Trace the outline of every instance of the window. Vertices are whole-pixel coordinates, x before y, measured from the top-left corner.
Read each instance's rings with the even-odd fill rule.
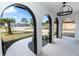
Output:
[[[74,37],[75,37],[75,20],[71,18],[67,18],[63,20],[63,33],[62,31],[63,36]]]

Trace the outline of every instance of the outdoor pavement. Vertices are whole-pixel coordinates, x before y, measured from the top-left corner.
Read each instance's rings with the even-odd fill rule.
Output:
[[[6,56],[35,56],[35,54],[29,49],[28,44],[31,40],[32,42],[32,37],[24,39],[23,39],[16,42],[9,47],[6,53]]]

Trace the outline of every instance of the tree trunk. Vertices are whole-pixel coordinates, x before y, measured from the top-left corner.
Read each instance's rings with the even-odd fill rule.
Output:
[[[12,34],[11,27],[10,26],[10,22],[7,22],[7,28],[8,26],[7,30],[8,28],[8,34]]]

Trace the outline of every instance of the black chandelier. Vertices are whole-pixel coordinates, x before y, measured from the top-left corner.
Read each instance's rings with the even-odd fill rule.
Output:
[[[73,10],[71,6],[67,5],[66,6],[66,2],[63,2],[63,6],[61,7],[59,13],[58,11],[57,16],[64,16],[72,14]]]

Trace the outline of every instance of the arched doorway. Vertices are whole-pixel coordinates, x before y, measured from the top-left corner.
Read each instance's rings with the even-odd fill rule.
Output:
[[[59,32],[57,31],[59,31],[58,26],[59,28],[59,22],[57,17],[54,22],[54,35],[57,39],[58,37]]]
[[[6,27],[5,28],[4,27],[5,31],[1,34],[2,38],[3,54],[4,56],[6,52],[9,47],[15,42],[19,40],[24,39],[30,37],[32,37],[34,45],[34,53],[37,54],[37,35],[36,24],[36,20],[34,15],[30,8],[27,7],[27,6],[17,3],[15,4],[13,4],[9,6],[4,9],[1,15],[1,19],[2,19],[4,25],[2,25]],[[6,30],[7,29],[7,32]]]
[[[48,42],[51,43],[52,43],[52,21],[50,16],[49,15],[45,15],[42,20],[42,38],[43,46],[47,44]]]
[[[62,36],[67,37],[75,38],[75,20],[74,19],[69,17],[70,18],[67,18],[63,19],[63,25]]]

